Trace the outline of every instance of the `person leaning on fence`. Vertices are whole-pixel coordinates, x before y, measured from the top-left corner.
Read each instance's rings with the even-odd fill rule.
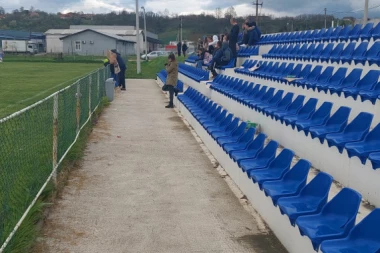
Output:
[[[167,104],[166,108],[174,108],[174,102],[173,104],[174,94],[177,96],[178,94],[178,90],[176,86],[178,81],[178,62],[177,62],[174,54],[170,54],[168,57],[168,63],[164,64],[167,72],[167,77],[165,85],[162,88],[163,91],[168,91],[170,100],[168,106]]]
[[[119,83],[119,85],[121,88],[121,90],[126,90],[125,75],[126,70],[127,68],[125,63],[121,56],[117,51],[118,50],[114,49],[110,51],[114,54],[114,57],[116,57],[116,61],[118,65],[118,68],[120,68],[120,71],[116,71],[116,67],[114,64],[115,68],[115,74],[117,74]]]
[[[105,67],[109,66],[110,70],[111,76],[115,82],[115,87],[119,87],[118,77],[119,76],[115,74],[115,69],[113,64],[111,64],[109,59],[107,57],[103,62]]]

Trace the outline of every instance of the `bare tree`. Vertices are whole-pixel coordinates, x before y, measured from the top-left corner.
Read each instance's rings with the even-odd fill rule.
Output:
[[[234,7],[232,6],[228,8],[227,9],[224,15],[226,19],[227,17],[228,19],[232,17],[236,17],[237,15],[237,14]]]

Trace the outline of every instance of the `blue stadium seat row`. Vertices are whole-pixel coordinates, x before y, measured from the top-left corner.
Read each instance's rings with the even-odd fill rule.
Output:
[[[195,64],[198,59],[198,56],[196,55],[190,55],[185,61],[186,62]]]
[[[310,132],[312,138],[318,138],[322,144],[326,140],[330,147],[335,146],[342,153],[345,148],[349,157],[357,156],[364,165],[368,158],[372,162],[374,170],[379,168],[378,157],[380,150],[380,124],[370,131],[373,115],[365,112],[361,112],[348,124],[348,120],[351,109],[347,107],[341,107],[331,116],[331,112],[333,104],[329,102],[325,102],[317,109],[318,99],[312,98],[305,102],[305,96],[301,95],[295,97],[295,94],[290,92],[285,94],[283,90],[277,90],[256,84],[236,78],[220,75],[210,83],[210,88],[264,115],[293,128],[304,132],[307,137]],[[377,155],[373,161],[370,155],[374,153]]]
[[[335,68],[331,66],[322,71],[323,67],[318,65],[313,68],[311,64],[302,65],[304,64],[271,62],[265,61],[246,61],[241,68],[236,68],[235,71],[237,73],[267,80],[275,81],[281,83],[315,91],[336,94],[339,96],[351,97],[356,100],[359,95],[363,102],[368,100],[375,104],[380,95],[380,84],[379,80],[380,74],[380,70],[371,70],[361,78],[362,72],[362,68],[355,68],[349,74],[346,67],[338,67],[334,73]],[[249,70],[254,66],[259,66],[254,72]],[[290,75],[291,79],[288,78]]]
[[[355,227],[355,222],[361,200],[361,195],[348,187],[343,189],[328,203],[328,196],[333,179],[330,175],[322,172],[306,185],[308,172],[311,166],[308,161],[301,159],[291,168],[291,164],[294,154],[291,150],[284,149],[276,157],[276,151],[279,145],[276,141],[272,140],[266,146],[264,142],[266,137],[262,132],[254,138],[255,128],[247,128],[247,124],[243,122],[239,124],[240,119],[236,118],[211,100],[205,97],[190,87],[184,94],[177,97],[181,102],[223,150],[238,164],[241,169],[252,182],[258,185],[265,195],[271,198],[274,205],[279,207],[282,214],[287,215],[292,225],[297,224],[301,234],[309,237],[315,250],[321,249],[323,253],[346,252],[348,248],[353,252],[370,253],[379,248],[380,240],[377,231],[380,220],[379,208],[375,210]]]
[[[316,61],[342,64],[347,63],[361,64],[363,65],[367,62],[371,65],[375,64],[380,66],[380,41],[377,41],[368,49],[369,42],[360,42],[357,47],[355,42],[351,42],[345,48],[343,43],[339,43],[334,48],[334,43],[330,43],[326,44],[322,43],[316,44],[314,43],[308,44],[274,45],[270,51],[262,56],[265,59],[275,59],[305,61],[309,61],[313,62]]]
[[[275,44],[298,43],[325,42],[336,42],[341,41],[341,42],[365,40],[369,41],[371,39],[376,40],[380,38],[380,24],[374,25],[373,23],[369,23],[364,26],[358,24],[353,27],[351,25],[344,27],[311,30],[296,32],[291,32],[269,35],[264,35],[259,43],[264,45],[267,44]]]
[[[179,66],[179,72],[184,75],[191,79],[192,79],[198,82],[203,81],[209,80],[209,73],[208,71],[190,66],[183,63],[180,63]]]
[[[254,46],[252,47],[241,47],[238,52],[237,55],[239,57],[248,57],[252,56],[259,55],[259,46]]]
[[[167,74],[166,70],[163,70],[158,73],[157,72],[157,77],[165,84],[166,82]],[[182,94],[184,86],[184,85],[182,81],[178,80],[177,83],[177,88]]]

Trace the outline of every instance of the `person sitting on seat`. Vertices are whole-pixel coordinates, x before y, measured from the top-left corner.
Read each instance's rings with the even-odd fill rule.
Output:
[[[228,42],[224,42],[218,41],[217,45],[217,49],[210,64],[209,68],[214,76],[211,78],[215,78],[217,76],[217,72],[215,71],[215,67],[221,67],[226,65],[233,59],[233,55],[232,51],[229,47],[229,43]]]

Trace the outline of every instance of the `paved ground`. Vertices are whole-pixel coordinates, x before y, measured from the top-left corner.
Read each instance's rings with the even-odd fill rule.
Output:
[[[43,231],[43,237],[39,238],[34,252],[118,253],[131,252],[229,252],[281,253],[285,252],[276,239],[270,234],[264,234],[259,231],[253,217],[243,207],[223,179],[211,164],[208,158],[183,122],[172,109],[164,109],[166,99],[154,82],[145,80],[135,81],[127,81],[128,89],[126,93],[118,94],[117,99],[105,111],[91,136],[82,167],[73,171],[68,184],[49,216]]]

